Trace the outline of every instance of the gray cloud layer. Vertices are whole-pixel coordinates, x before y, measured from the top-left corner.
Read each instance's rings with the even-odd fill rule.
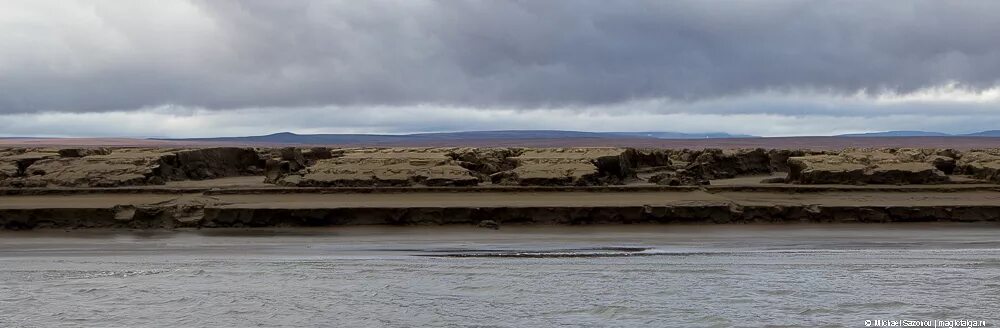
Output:
[[[852,95],[860,89],[905,93],[954,81],[974,92],[1000,83],[1000,2],[994,1],[599,1],[420,1],[224,1],[4,1],[0,1],[0,113],[123,111],[165,105],[209,109],[272,108],[338,106],[413,106],[423,104],[477,108],[593,107],[646,99],[668,99],[672,102],[700,102],[771,92],[786,93]],[[727,109],[736,112],[769,113],[772,108]],[[827,109],[821,115],[836,115],[836,109]],[[672,111],[700,111],[697,106]]]

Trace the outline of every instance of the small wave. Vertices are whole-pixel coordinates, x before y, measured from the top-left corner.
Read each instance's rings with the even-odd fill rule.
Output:
[[[624,316],[654,316],[659,312],[645,309],[638,309],[631,307],[620,305],[597,305],[587,308],[583,308],[559,311],[547,312],[543,314],[548,315],[587,315],[605,318],[606,319],[613,319]]]
[[[446,249],[418,250],[416,256],[435,257],[480,258],[586,258],[609,257],[635,257],[658,256],[720,256],[766,254],[809,255],[818,254],[870,253],[900,252],[900,250],[860,250],[838,249],[774,249],[752,250],[702,250],[680,249],[665,249],[649,247],[599,247],[594,248],[535,250],[487,249]]]
[[[746,252],[716,251],[668,250],[649,247],[616,247],[579,248],[574,249],[530,250],[475,249],[471,250],[426,250],[416,256],[475,258],[485,257],[504,258],[588,258],[611,257],[639,257],[662,256],[697,256],[728,255]]]
[[[85,278],[115,277],[124,278],[139,276],[154,275],[158,274],[163,273],[163,271],[155,270],[125,270],[123,271],[102,271],[94,273],[88,274]]]
[[[845,308],[855,308],[876,309],[895,308],[902,307],[910,305],[910,304],[898,301],[889,301],[885,302],[880,302],[858,303],[846,303],[838,304],[838,307]]]
[[[801,315],[807,315],[811,316],[824,314],[837,313],[834,310],[825,308],[808,308],[798,313]]]
[[[476,292],[491,291],[500,289],[500,287],[494,285],[478,286],[466,285],[468,286],[457,286],[453,288],[454,290],[463,291],[471,291]]]
[[[650,248],[636,247],[602,247],[600,248],[566,249],[550,250],[462,250],[440,251],[432,251],[426,254],[418,254],[418,256],[441,257],[476,258],[580,258],[613,257],[645,256],[658,255],[658,253],[649,253]]]

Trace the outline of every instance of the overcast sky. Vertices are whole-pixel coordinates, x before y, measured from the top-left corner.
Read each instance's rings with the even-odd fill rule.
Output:
[[[0,0],[0,136],[158,136],[181,137],[267,134],[277,132],[319,133],[356,132],[387,133],[470,130],[537,129],[632,131],[727,132],[770,136],[815,135],[888,130],[929,130],[958,133],[1000,128],[1000,1],[769,1],[515,0],[283,1]]]

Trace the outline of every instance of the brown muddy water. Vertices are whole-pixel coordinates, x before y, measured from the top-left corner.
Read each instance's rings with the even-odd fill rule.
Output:
[[[1000,323],[1000,224],[943,224],[643,226],[505,227],[499,231],[461,227],[365,227],[302,229],[165,231],[45,231],[0,233],[0,327],[315,327],[644,327],[819,326],[864,327],[867,320],[983,320],[991,327]]]

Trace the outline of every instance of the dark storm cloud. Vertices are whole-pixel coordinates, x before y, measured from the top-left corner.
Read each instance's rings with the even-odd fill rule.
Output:
[[[905,92],[955,82],[974,90],[997,85],[1000,73],[1000,1],[582,1],[203,1],[190,2],[125,1],[35,4],[31,2],[0,4],[0,29],[0,111],[5,113],[130,110],[167,104],[208,109],[271,108],[336,105],[363,106],[373,105],[406,106],[425,104],[479,108],[516,108],[592,106],[661,97],[684,102],[766,92],[822,92],[848,95],[860,90]]]

